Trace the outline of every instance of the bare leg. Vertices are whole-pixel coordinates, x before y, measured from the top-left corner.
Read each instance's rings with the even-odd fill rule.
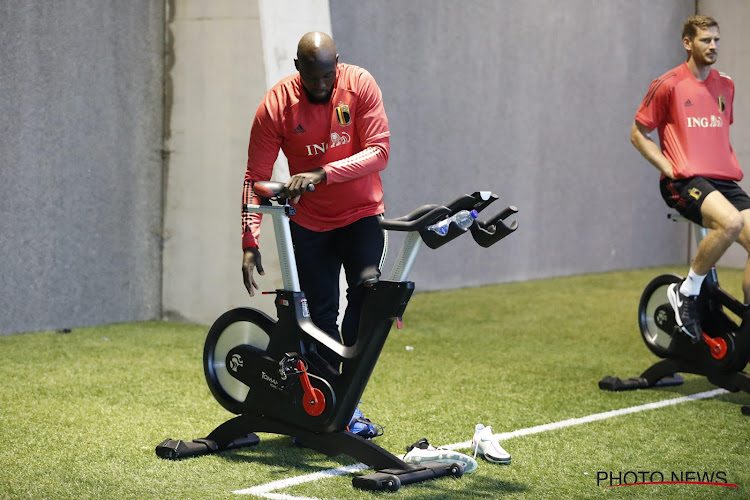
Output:
[[[742,233],[746,238],[746,248],[750,248],[750,227],[744,223],[750,221],[750,214],[740,213],[719,191],[714,191],[707,195],[701,207],[701,211],[703,218],[703,225],[711,230],[698,246],[697,252],[692,264],[693,271],[701,276],[707,274],[733,242],[737,241]],[[745,281],[750,287],[750,276],[746,267],[746,277],[743,286],[747,298],[747,288],[745,288]]]
[[[744,303],[746,304],[750,303],[750,210],[745,210],[740,212],[745,222],[743,229],[740,234],[737,241],[748,251],[748,261],[745,268],[743,278],[742,286],[744,297]]]

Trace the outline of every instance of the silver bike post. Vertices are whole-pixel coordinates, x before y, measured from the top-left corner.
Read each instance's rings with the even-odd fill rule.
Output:
[[[407,235],[391,271],[389,279],[395,281],[406,281],[421,245],[422,241],[420,234],[416,231],[410,231]]]
[[[301,291],[297,269],[294,255],[288,215],[287,214],[288,206],[276,206],[256,205],[248,204],[246,207],[247,211],[256,213],[267,214],[272,217],[282,280],[282,288],[288,290],[295,292]]]
[[[281,213],[273,217],[277,248],[283,282],[283,288],[295,292],[301,291],[297,269],[293,249],[289,220],[285,213]]]

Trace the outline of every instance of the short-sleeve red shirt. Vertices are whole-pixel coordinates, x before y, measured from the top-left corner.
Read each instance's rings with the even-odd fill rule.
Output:
[[[676,179],[698,176],[737,181],[742,179],[743,174],[729,140],[729,126],[733,121],[734,84],[729,77],[712,68],[705,82],[695,79],[686,62],[653,81],[634,119],[651,130],[658,129],[662,152],[672,164]]]
[[[322,104],[309,102],[298,73],[279,82],[266,94],[255,115],[249,143],[247,168],[245,177],[246,191],[250,181],[269,180],[280,148],[288,160],[290,174],[294,175],[321,167],[326,171],[326,180],[301,197],[293,220],[300,225],[314,231],[323,231],[345,226],[362,218],[383,213],[385,208],[379,171],[386,168],[389,150],[389,128],[380,90],[373,77],[364,68],[342,63],[337,65],[337,74],[330,101]],[[243,248],[258,245],[260,214],[243,217]]]

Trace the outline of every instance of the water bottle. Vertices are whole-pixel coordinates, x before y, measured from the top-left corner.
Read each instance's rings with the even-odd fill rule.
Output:
[[[469,210],[462,210],[449,217],[427,227],[426,229],[433,231],[442,237],[448,233],[450,224],[452,222],[463,231],[467,230],[478,216],[478,212],[475,210],[467,211]]]

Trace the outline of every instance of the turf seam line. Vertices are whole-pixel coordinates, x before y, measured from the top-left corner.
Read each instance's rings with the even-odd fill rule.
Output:
[[[687,402],[701,400],[728,393],[726,389],[716,389],[681,397],[615,410],[614,410],[532,427],[509,432],[494,434],[495,439],[502,441],[518,437],[536,434],[584,424],[639,412],[661,408]],[[252,495],[273,500],[320,500],[315,497],[294,496],[280,493],[272,493],[276,490],[325,478],[338,476],[369,469],[367,465],[361,463],[325,470],[306,475],[293,477],[274,481],[246,489],[232,491],[240,495]],[[466,441],[443,446],[443,448],[454,450],[471,448],[471,441]]]

